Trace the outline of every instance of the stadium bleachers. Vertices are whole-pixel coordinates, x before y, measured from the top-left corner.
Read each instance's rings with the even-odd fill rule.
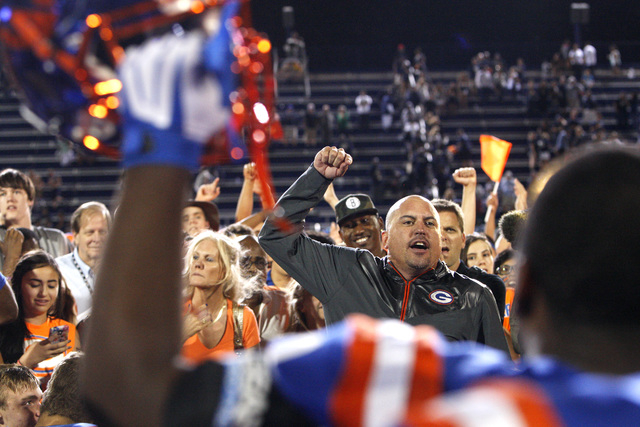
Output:
[[[335,183],[339,198],[351,192],[369,192],[369,171],[372,159],[379,156],[385,170],[401,168],[406,160],[399,137],[401,131],[397,119],[389,133],[382,132],[377,102],[392,82],[392,73],[334,73],[330,74],[311,74],[311,98],[306,97],[302,82],[279,82],[277,105],[292,105],[301,117],[308,102],[313,102],[318,107],[328,103],[334,113],[340,104],[345,104],[349,110],[353,129],[351,140],[355,162],[346,176]],[[117,188],[121,170],[116,161],[100,157],[61,167],[57,154],[58,143],[54,137],[40,133],[20,116],[18,99],[10,90],[2,90],[0,96],[0,168],[12,167],[27,171],[31,170],[44,178],[52,171],[62,178],[63,209],[67,218],[79,204],[91,200],[98,200],[113,208],[112,198]],[[479,169],[480,147],[477,142],[480,134],[489,133],[514,144],[507,167],[517,176],[528,177],[526,133],[538,127],[540,119],[527,117],[525,105],[519,100],[490,98],[479,106],[471,102],[468,108],[461,109],[454,115],[441,117],[442,134],[453,137],[458,128],[464,128],[473,143],[474,165]],[[280,195],[311,162],[318,148],[304,146],[302,127],[298,144],[271,143],[270,158],[276,193]],[[640,90],[640,80],[611,76],[607,70],[596,70],[596,83],[592,91],[607,128],[612,129],[615,123],[614,101],[621,91],[631,92]],[[220,165],[217,170],[221,177],[222,193],[216,201],[220,209],[222,225],[232,223],[237,198],[242,184],[242,164]],[[365,132],[357,129],[354,99],[363,88],[375,99],[370,129]],[[326,228],[334,216],[328,205],[322,203],[307,220]],[[430,72],[429,77],[435,83],[449,84],[460,71],[443,72]],[[395,197],[392,193],[383,199],[375,201],[384,214]],[[540,78],[538,71],[529,71],[526,78],[536,80]],[[635,132],[622,136],[635,142]],[[486,176],[479,171],[479,182],[486,182]],[[84,155],[88,155],[84,148],[77,147]]]

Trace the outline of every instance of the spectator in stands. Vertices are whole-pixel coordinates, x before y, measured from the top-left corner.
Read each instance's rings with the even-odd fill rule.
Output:
[[[0,174],[0,215],[4,220],[5,228],[0,228],[0,240],[5,241],[7,229],[21,227],[33,230],[37,236],[39,246],[54,257],[65,255],[71,251],[71,244],[64,234],[60,230],[38,226],[33,226],[31,222],[31,210],[35,201],[35,186],[28,176],[16,169],[5,169]],[[5,253],[0,256],[0,268],[3,264]]]
[[[595,77],[591,69],[585,69],[582,76],[581,84],[588,90],[592,89],[594,87],[595,83]],[[584,104],[584,100],[582,104],[583,106]]]
[[[40,416],[36,426],[41,427],[49,426],[54,427],[98,427],[93,422],[92,418],[84,404],[80,388],[81,365],[85,356],[79,353],[71,353],[55,368],[47,389],[44,394],[40,411]]]
[[[74,323],[73,306],[66,303],[67,298],[73,298],[66,291],[66,286],[55,261],[50,255],[41,250],[26,253],[17,265],[12,278],[13,289],[19,308],[18,320],[0,327],[0,352],[5,363],[16,363],[32,369],[44,388],[53,369],[63,358],[65,354],[79,346]],[[56,325],[68,329],[67,337],[56,343],[50,335],[50,329]]]
[[[615,76],[619,75],[621,71],[621,56],[620,52],[615,44],[611,44],[609,48],[609,52],[607,57],[613,74]]]
[[[478,69],[475,75],[475,85],[478,91],[480,98],[480,103],[485,103],[488,99],[489,95],[494,92],[494,84],[491,67],[487,65]]]
[[[521,210],[513,210],[508,212],[501,217],[499,223],[500,234],[508,241],[513,249],[518,250],[520,249],[521,236],[527,220],[528,212]]]
[[[565,91],[566,103],[568,109],[579,109],[581,106],[581,96],[583,88],[579,81],[574,76],[570,76],[567,80],[565,87]]]
[[[491,291],[499,312],[502,317],[504,310],[505,285],[498,277],[476,267],[471,266],[467,266],[461,257],[463,248],[465,247],[466,236],[464,232],[465,221],[462,210],[459,205],[451,201],[442,199],[437,199],[432,202],[434,207],[438,212],[440,219],[440,229],[442,237],[442,245],[441,258],[450,270],[477,280],[487,286]]]
[[[395,111],[395,107],[393,101],[392,94],[392,90],[390,87],[383,95],[380,101],[381,119],[381,126],[383,131],[387,132],[391,128],[393,124],[393,118]]]
[[[339,136],[343,135],[348,136],[349,134],[349,127],[350,129],[349,118],[350,118],[349,113],[345,105],[340,105],[337,112],[336,117],[336,126],[337,132]]]
[[[359,94],[355,99],[356,109],[358,115],[359,121],[359,126],[361,130],[366,130],[369,128],[370,116],[373,100],[364,90],[361,90]]]
[[[300,124],[300,118],[298,113],[297,113],[293,104],[287,104],[284,110],[281,114],[281,122],[284,129],[284,134],[285,138],[284,140],[285,144],[295,145],[298,141],[299,128]]]
[[[267,221],[259,236],[261,246],[304,287],[321,301],[328,324],[340,320],[349,312],[359,312],[378,317],[400,318],[411,324],[429,323],[435,325],[452,340],[479,340],[497,348],[506,349],[499,314],[490,290],[457,273],[449,274],[445,264],[439,260],[441,241],[438,215],[429,201],[419,196],[410,196],[400,200],[391,207],[387,216],[384,247],[388,255],[384,258],[377,258],[367,251],[344,247],[323,245],[308,238],[296,229],[306,215],[322,198],[329,183],[337,177],[344,175],[352,160],[351,156],[333,147],[326,147],[317,153],[313,164],[279,200],[277,209],[292,226],[293,231],[286,232],[279,229],[274,222]],[[412,296],[400,298],[403,289],[411,282]],[[460,316],[460,321],[451,321]]]
[[[268,264],[266,252],[259,245],[256,237],[253,234],[236,237],[242,251],[239,263],[242,276],[246,279],[258,278],[261,287],[266,284],[267,270]]]
[[[91,307],[95,276],[104,247],[111,222],[111,215],[106,206],[99,202],[88,202],[81,205],[71,216],[71,227],[76,247],[72,253],[56,258],[58,265],[67,285],[74,297],[77,307],[78,315],[80,319],[84,318]]]
[[[413,65],[416,70],[419,70],[423,77],[425,77],[427,72],[426,56],[423,51],[421,47],[416,47],[414,50]]]
[[[329,105],[327,104],[323,104],[321,112],[319,116],[319,120],[320,138],[323,145],[330,145],[332,140],[334,123],[334,118]]]
[[[401,112],[401,117],[402,133],[400,138],[404,142],[408,153],[419,143],[421,134],[424,138],[425,134],[426,126],[423,118],[420,114],[421,110],[420,106],[415,106],[412,102],[408,101],[404,106]]]
[[[467,237],[461,255],[461,259],[470,267],[477,267],[486,272],[494,275],[494,260],[493,260],[495,251],[492,244],[487,237],[488,236],[478,233],[473,233]]]
[[[40,416],[40,412],[42,392],[40,389],[38,380],[30,370],[24,366],[9,364],[0,365],[0,425],[10,427],[34,427]]]
[[[316,112],[315,104],[308,102],[304,118],[305,132],[305,138],[307,146],[316,146],[317,131],[319,118]]]
[[[254,234],[237,237],[242,250],[240,261],[240,266],[244,279],[253,281],[255,285],[253,293],[246,298],[242,302],[254,311],[257,321],[261,347],[271,340],[281,335],[289,330],[291,321],[291,293],[289,289],[283,289],[273,286],[267,286],[267,277],[268,257],[266,253],[260,246]]]
[[[522,352],[518,340],[519,328],[517,316],[513,315],[514,311],[514,304],[517,270],[517,252],[512,249],[505,249],[497,255],[493,263],[494,267],[494,272],[504,282],[506,287],[505,300],[505,307],[503,325],[513,360],[517,360]],[[513,331],[511,323],[512,319],[512,314],[515,327]]]
[[[237,242],[221,234],[209,230],[201,232],[191,242],[187,253],[185,277],[188,281],[187,292],[188,303],[183,333],[184,342],[181,355],[193,362],[201,362],[215,355],[255,346],[260,342],[255,314],[249,308],[238,304],[244,297],[253,293],[249,281],[242,278],[240,266],[241,249]]]
[[[326,327],[323,304],[308,291],[298,284],[293,287],[293,309],[292,332],[297,332],[310,331]]]
[[[514,189],[515,187],[515,178],[511,170],[506,170],[504,173],[499,185],[499,189],[500,211],[505,212],[513,209],[515,202],[515,198],[516,198]]]
[[[367,249],[377,257],[384,257],[387,252],[383,249],[382,238],[382,233],[384,229],[384,223],[373,203],[370,197],[364,194],[350,194],[338,201],[334,208],[336,213],[336,221],[339,227],[340,237],[347,247],[363,249]]]
[[[577,43],[574,43],[568,54],[568,58],[572,69],[573,75],[578,81],[581,80],[582,74],[583,69],[585,65],[585,59],[584,52]]]
[[[495,257],[494,264],[494,274],[498,275],[503,281],[507,287],[515,288],[517,276],[517,252],[512,249],[507,249]]]
[[[591,42],[587,41],[583,48],[584,58],[584,62],[585,68],[589,70],[593,73],[597,64],[597,54],[596,49]]]
[[[522,77],[515,67],[511,67],[508,72],[507,77],[505,88],[510,92],[513,98],[519,98],[521,93],[523,90]]]
[[[193,201],[188,201],[183,209],[182,222],[183,232],[188,238],[193,238],[203,231],[209,229],[209,230],[218,231],[220,226],[219,213],[217,206],[213,202],[191,200]]]

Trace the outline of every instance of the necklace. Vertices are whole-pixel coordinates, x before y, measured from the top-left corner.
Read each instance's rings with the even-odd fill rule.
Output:
[[[79,265],[75,257],[75,251],[72,255],[72,261],[76,269],[77,269],[81,276],[85,285],[89,291],[92,296],[93,292],[91,285],[90,287],[90,285],[88,280],[83,271]]]

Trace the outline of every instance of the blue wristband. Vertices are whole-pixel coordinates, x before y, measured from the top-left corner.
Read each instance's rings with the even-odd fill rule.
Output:
[[[6,277],[1,273],[0,274],[0,291],[7,283]]]

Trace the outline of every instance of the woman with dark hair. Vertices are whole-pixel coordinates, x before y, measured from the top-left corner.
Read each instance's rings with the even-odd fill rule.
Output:
[[[35,250],[27,253],[21,257],[14,271],[11,282],[19,308],[18,320],[0,327],[0,352],[5,363],[15,363],[31,368],[43,386],[47,382],[55,366],[63,359],[65,354],[79,346],[74,325],[73,298],[66,288],[63,278],[53,257],[41,250]],[[53,327],[63,331],[60,335],[63,339],[56,341],[49,335]]]
[[[494,271],[494,264],[493,257],[495,252],[492,243],[486,235],[478,233],[472,233],[466,237],[465,244],[461,254],[462,261],[469,267],[473,267],[475,266],[492,275]]]

